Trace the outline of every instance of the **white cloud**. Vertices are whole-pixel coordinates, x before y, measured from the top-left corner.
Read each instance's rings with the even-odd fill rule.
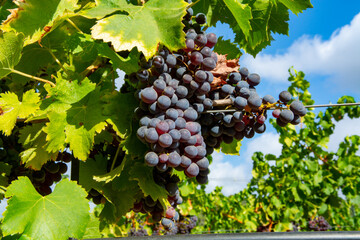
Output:
[[[230,195],[236,193],[245,188],[247,184],[250,180],[252,176],[251,172],[252,170],[252,162],[251,158],[254,152],[259,151],[265,154],[271,153],[277,156],[279,156],[281,152],[281,145],[278,141],[279,137],[276,133],[265,133],[250,140],[244,139],[244,141],[249,141],[246,146],[244,152],[240,152],[241,155],[238,158],[242,160],[239,165],[235,166],[229,162],[229,157],[222,153],[215,152],[212,156],[214,160],[210,166],[209,182],[206,188],[206,192],[210,192],[215,189],[216,186],[221,186],[223,187],[222,191],[224,195]]]
[[[340,142],[344,141],[345,136],[358,135],[360,136],[360,119],[351,119],[347,116],[345,116],[344,119],[336,123],[335,124],[335,128],[334,132],[330,137],[330,139],[328,145],[328,150],[331,151],[336,152],[338,148]],[[360,154],[360,149],[358,152],[359,156]]]
[[[288,77],[288,68],[294,66],[296,70],[301,70],[308,74],[318,74],[326,76],[342,88],[356,91],[360,91],[360,83],[359,79],[360,71],[360,13],[353,18],[350,24],[343,27],[333,32],[332,36],[328,40],[324,40],[319,36],[312,37],[304,36],[297,40],[288,48],[284,54],[277,54],[273,55],[265,54],[259,54],[255,59],[249,55],[245,55],[240,60],[240,64],[248,67],[251,72],[257,72],[265,78],[270,81],[278,83],[286,82]]]

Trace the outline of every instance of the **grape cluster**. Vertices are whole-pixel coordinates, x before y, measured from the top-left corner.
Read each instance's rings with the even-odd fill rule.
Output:
[[[143,225],[140,225],[139,228],[132,227],[128,233],[128,236],[149,236],[149,235],[146,229],[145,230]]]
[[[51,186],[55,183],[59,182],[62,178],[62,174],[64,174],[67,172],[68,168],[66,163],[69,163],[71,160],[71,155],[66,152],[62,152],[64,153],[59,153],[55,163],[55,161],[49,161],[45,164],[43,165],[41,170],[37,171],[33,171],[30,178],[32,181],[36,190],[42,195],[44,196],[50,194],[52,191]]]
[[[206,34],[191,28],[186,30],[186,48],[173,53],[164,47],[151,60],[140,64],[144,68],[135,74],[137,80],[143,88],[136,93],[140,101],[136,114],[139,118],[140,127],[137,131],[137,135],[141,141],[150,145],[151,151],[145,155],[145,161],[147,165],[155,167],[162,173],[170,167],[184,171],[188,177],[197,177],[199,183],[206,183],[209,163],[207,157],[206,145],[201,133],[201,126],[197,120],[204,111],[212,109],[212,100],[208,97],[214,77],[210,71],[216,67],[217,56],[211,49],[217,43],[217,36],[212,33]],[[196,18],[197,23],[205,24],[203,16],[198,14]],[[185,19],[192,17],[192,11],[188,9],[188,13]]]
[[[319,231],[326,231],[331,229],[331,228],[330,224],[326,221],[324,217],[320,216],[321,217],[315,218],[312,220],[308,221],[308,226],[310,230]]]
[[[161,235],[161,234],[165,235],[186,234],[190,234],[193,228],[194,229],[195,228],[198,220],[197,216],[181,216],[178,212],[174,211],[176,212],[172,216],[168,216],[168,215],[161,220],[161,225],[163,228],[159,227],[161,226],[156,226],[153,232],[153,235]]]

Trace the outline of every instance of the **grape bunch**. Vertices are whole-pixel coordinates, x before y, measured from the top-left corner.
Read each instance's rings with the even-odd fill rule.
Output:
[[[68,168],[66,163],[69,163],[71,160],[71,155],[66,152],[62,152],[64,153],[59,153],[56,162],[51,160],[44,164],[41,170],[37,171],[32,171],[30,178],[35,188],[40,194],[44,196],[50,194],[52,191],[51,186],[55,183],[59,182],[62,178],[62,174],[64,174],[67,172]]]
[[[137,236],[135,237],[142,236],[149,236],[148,232],[147,231],[142,224],[141,226],[140,224],[139,228],[132,227],[128,233],[128,236]]]
[[[163,227],[157,226],[156,226],[153,232],[153,235],[167,235],[186,234],[190,234],[193,228],[194,229],[195,228],[198,220],[197,216],[182,216],[177,212],[175,211],[173,215],[169,216],[168,217],[168,213],[161,221],[161,226]]]
[[[199,183],[206,183],[209,163],[207,156],[206,146],[201,131],[201,126],[198,120],[200,116],[204,111],[212,109],[212,100],[208,97],[214,77],[210,71],[216,67],[217,56],[211,49],[217,43],[217,36],[212,33],[206,34],[192,28],[186,30],[186,48],[176,52],[170,52],[165,46],[159,50],[158,54],[150,60],[140,65],[144,68],[134,75],[142,89],[136,93],[140,101],[139,107],[135,111],[139,119],[140,127],[137,131],[137,135],[141,141],[150,145],[151,150],[145,156],[145,161],[148,166],[156,167],[157,171],[164,172],[170,167],[184,172],[189,177],[196,177]],[[188,9],[188,14],[185,19],[192,17],[192,11]],[[200,18],[199,23],[204,24],[203,18],[198,15],[196,19]]]
[[[324,217],[320,216],[320,217],[315,218],[312,220],[308,221],[308,226],[310,230],[319,231],[326,231],[331,229],[331,228],[330,224],[326,221]]]

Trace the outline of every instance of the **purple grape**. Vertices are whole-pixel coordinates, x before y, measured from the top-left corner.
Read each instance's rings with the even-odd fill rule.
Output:
[[[191,53],[190,60],[192,64],[196,66],[201,64],[203,61],[203,57],[201,53],[199,52],[194,51],[194,52]]]
[[[157,142],[159,137],[157,131],[156,132],[155,128],[148,128],[145,133],[145,140],[149,143],[155,143]]]
[[[166,148],[170,146],[173,142],[171,135],[167,133],[163,133],[165,134],[160,135],[158,141],[159,145],[164,148]]]
[[[170,107],[171,103],[171,99],[167,96],[163,95],[159,97],[157,101],[157,106],[163,110],[165,110]]]
[[[209,33],[205,36],[207,37],[207,41],[206,46],[210,48],[214,47],[216,45],[217,41],[217,36],[213,33]]]
[[[189,167],[187,169],[186,167],[185,173],[188,177],[193,178],[191,177],[196,177],[199,173],[199,168],[197,164],[195,163],[191,163]]]
[[[181,161],[181,159],[180,155],[176,152],[174,152],[176,151],[172,152],[169,154],[168,165],[168,166],[172,167],[176,167],[180,165]]]
[[[149,152],[145,155],[144,160],[145,158],[145,163],[149,166],[156,166],[158,164],[159,160],[158,155],[154,152]]]
[[[158,96],[157,92],[152,88],[148,87],[148,88],[143,89],[140,94],[141,94],[141,100],[144,102],[148,104],[152,104],[153,103],[157,100]]]
[[[215,60],[211,57],[207,57],[203,59],[202,64],[203,69],[209,71],[215,69],[216,65],[216,64]]]

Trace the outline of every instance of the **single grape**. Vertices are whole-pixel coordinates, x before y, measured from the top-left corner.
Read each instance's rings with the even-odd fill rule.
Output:
[[[175,67],[177,62],[176,57],[170,54],[166,57],[166,61],[165,61],[167,65],[171,68]]]
[[[265,132],[266,128],[266,125],[264,124],[262,124],[258,122],[255,123],[253,128],[255,132],[260,134],[264,132]]]
[[[170,146],[173,142],[171,135],[167,133],[163,133],[165,134],[160,135],[158,141],[159,145],[164,148],[166,148]]]
[[[267,118],[263,115],[259,115],[256,120],[257,120],[258,123],[263,124],[265,123],[266,119]]]
[[[306,114],[306,109],[302,103],[302,102],[295,100],[297,101],[293,101],[290,105],[290,110],[295,114],[301,116],[305,116]]]
[[[248,88],[241,88],[238,92],[240,96],[246,99],[247,99],[249,98],[251,94],[250,93],[250,89]]]
[[[182,76],[182,80],[184,84],[188,84],[193,80],[192,76],[188,74],[185,74]]]
[[[145,141],[145,133],[147,129],[147,127],[145,126],[140,127],[137,131],[137,135],[138,137],[141,141]]]
[[[145,158],[145,163],[149,166],[156,166],[158,164],[159,160],[158,155],[154,152],[149,152],[145,155],[144,160]]]
[[[206,70],[207,77],[206,81],[210,83],[211,84],[213,82],[214,78],[213,74],[211,72],[207,71]]]
[[[216,125],[214,126],[210,129],[210,133],[213,137],[217,137],[221,136],[221,135],[223,131],[222,126],[220,125]]]
[[[139,122],[140,126],[149,126],[151,119],[147,116],[145,116],[141,118]]]
[[[199,88],[199,84],[195,81],[193,79],[190,83],[190,89],[195,90]]]
[[[156,124],[156,128],[155,128],[158,134],[160,135],[168,132],[169,130],[169,124],[165,121],[161,121]]]
[[[262,105],[262,101],[260,97],[258,95],[254,94],[250,96],[247,100],[248,106],[254,110],[256,110]]]
[[[262,101],[265,105],[266,103],[273,104],[276,102],[275,98],[270,95],[265,95],[262,100]]]
[[[163,57],[158,55],[159,56],[155,56],[152,61],[154,66],[157,68],[162,68],[164,66],[165,62]]]
[[[189,101],[186,99],[181,99],[176,103],[176,107],[184,111],[188,109],[189,107]]]
[[[194,103],[193,105],[194,111],[195,109],[197,113],[200,114],[204,111],[204,105],[200,103]]]
[[[230,73],[228,82],[231,84],[237,84],[240,80],[241,82],[241,77],[240,73],[236,72],[232,72],[234,73]]]
[[[282,91],[279,95],[279,97],[280,101],[281,101],[286,104],[291,100],[292,96],[288,91]]]
[[[181,67],[176,70],[176,74],[175,74],[178,79],[181,79],[186,72],[188,70],[184,67]]]
[[[173,108],[169,108],[168,110],[167,108],[165,115],[167,119],[171,119],[175,121],[178,117],[178,115],[179,115],[177,110]]]
[[[252,138],[254,136],[255,132],[253,128],[249,126],[246,126],[244,130],[244,136],[247,138]]]
[[[140,94],[141,94],[141,100],[146,103],[148,104],[152,104],[153,103],[157,100],[158,96],[157,92],[152,88],[150,87],[143,89]]]
[[[221,89],[222,92],[227,95],[232,94],[234,91],[234,87],[228,84],[226,84],[222,86]]]
[[[197,164],[195,163],[191,163],[189,167],[187,169],[186,167],[185,173],[187,176],[191,178],[192,177],[196,177],[199,173],[199,168]]]
[[[184,118],[180,117],[178,117],[175,121],[176,130],[177,129],[179,130],[185,128],[186,126],[186,120]]]
[[[179,154],[175,151],[174,151],[170,153],[169,156],[168,162],[168,166],[172,167],[176,167],[180,165],[181,161],[181,158]]]
[[[159,157],[159,162],[162,163],[166,163],[168,161],[169,157],[167,154],[163,153],[164,154],[160,154]]]
[[[213,108],[213,103],[211,99],[207,98],[203,101],[203,105],[206,110],[209,110]]]
[[[280,118],[280,117],[276,119],[276,123],[281,127],[285,127],[287,124],[287,123],[282,121]]]
[[[215,46],[217,42],[217,36],[213,33],[208,33],[206,36],[207,40],[206,45],[207,47],[211,48]]]
[[[272,114],[274,118],[279,118],[281,111],[280,109],[276,109],[274,110],[273,110]]]
[[[295,114],[294,117],[294,118],[290,123],[293,125],[298,125],[301,121],[301,117],[300,116]]]
[[[195,49],[195,45],[194,38],[196,37],[196,33],[189,33],[191,34],[187,35],[186,42],[185,40],[186,48],[183,50],[186,52],[190,52],[194,50]]]
[[[186,129],[180,129],[179,131],[181,135],[180,142],[186,142],[190,139],[191,135],[190,131],[189,131]]]
[[[199,70],[195,72],[195,81],[201,83],[205,81],[206,81],[207,77],[207,73],[206,72],[202,70]]]
[[[201,64],[203,61],[203,55],[199,52],[195,51],[191,53],[190,60],[192,64],[196,66]]]
[[[249,72],[247,68],[246,67],[242,67],[243,68],[240,68],[239,72],[241,75],[243,80],[244,79],[249,75]]]
[[[197,140],[195,136],[191,136],[187,143],[185,144],[190,145],[195,145],[197,141]]]
[[[247,104],[247,99],[243,98],[245,97],[237,96],[239,97],[236,97],[233,104],[234,104],[235,108],[239,110],[243,110]]]
[[[168,86],[166,87],[165,87],[163,92],[164,96],[170,97],[169,98],[173,96],[175,92],[175,89],[171,88],[173,87]]]
[[[156,128],[156,126],[161,120],[157,118],[152,118],[149,123],[148,126],[149,127]]]
[[[198,113],[193,108],[189,108],[185,110],[184,113],[184,119],[187,121],[195,121],[198,117]]]
[[[199,158],[204,158],[206,155],[206,148],[202,146],[196,146],[198,153],[196,157]]]
[[[253,73],[247,76],[247,82],[248,82],[250,86],[257,86],[260,82],[260,75],[256,74],[257,73]]]
[[[175,91],[178,87],[180,82],[178,80],[174,79],[173,79],[169,81],[168,86],[172,87]]]
[[[200,52],[203,56],[204,58],[209,57],[211,57],[212,51],[209,47],[206,46],[202,48]]]
[[[159,137],[157,131],[156,132],[155,128],[148,128],[145,133],[145,140],[149,143],[153,143],[157,142]]]
[[[194,146],[186,146],[184,149],[184,151],[185,155],[192,159],[193,158],[195,158],[197,156],[198,152],[197,148]]]
[[[203,59],[202,64],[202,68],[207,71],[209,71],[215,69],[216,65],[216,64],[215,60],[211,57],[207,57]]]
[[[195,21],[199,24],[205,24],[206,22],[206,15],[202,13],[198,13],[195,18]]]
[[[290,110],[286,109],[282,111],[281,112],[279,116],[279,119],[281,119],[281,121],[285,123],[289,123],[289,122],[293,121],[294,117],[294,113]]]
[[[196,45],[200,47],[202,47],[206,45],[207,43],[207,37],[203,34],[198,34],[195,39],[195,41],[194,39]]]
[[[180,165],[185,168],[189,167],[192,162],[191,159],[184,155],[182,156],[181,157],[181,163]]]

